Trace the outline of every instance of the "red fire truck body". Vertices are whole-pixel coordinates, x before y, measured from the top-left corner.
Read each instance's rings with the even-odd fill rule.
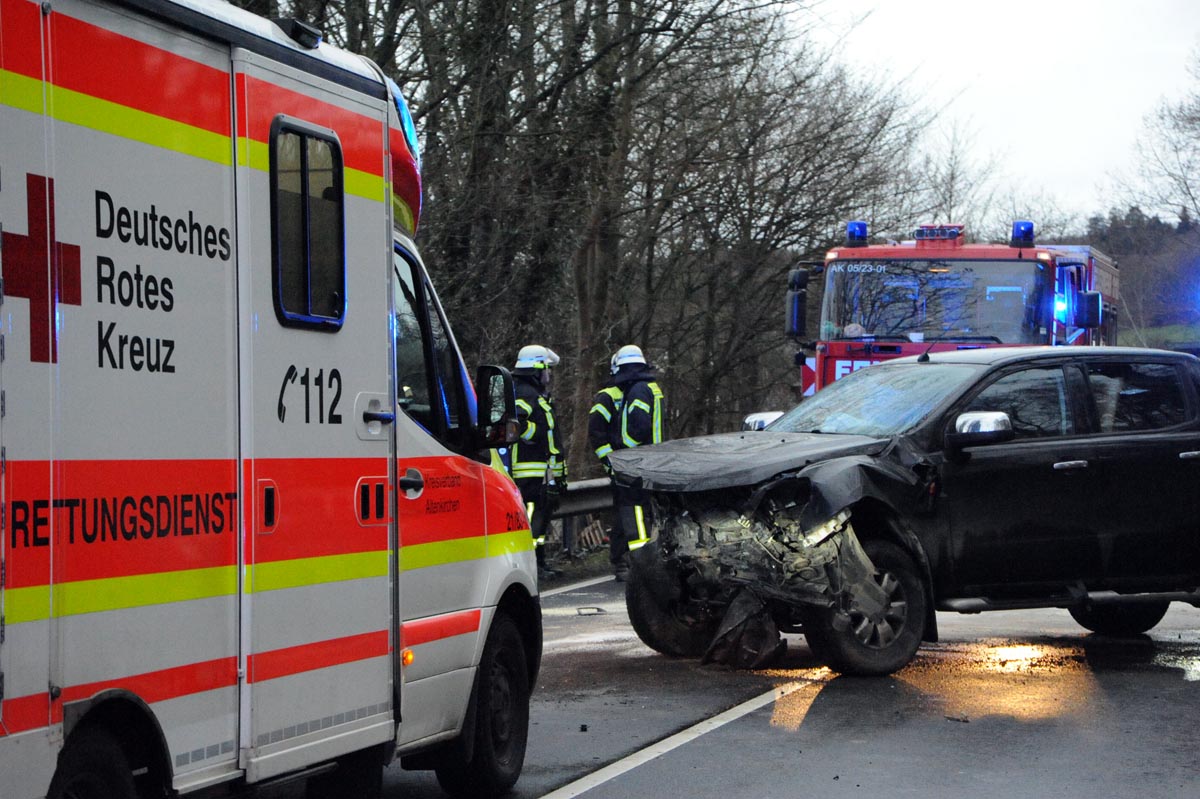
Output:
[[[965,243],[962,225],[922,226],[912,242],[867,245],[864,226],[854,230],[852,222],[846,245],[829,251],[825,258],[823,299],[815,357],[802,361],[804,393],[810,393],[851,372],[881,361],[931,351],[1034,344],[1069,345],[1113,344],[1116,340],[1118,273],[1113,260],[1088,245],[1033,245],[1031,225],[1026,236],[1015,235],[1011,245]],[[794,274],[790,300],[789,333],[803,335],[803,314],[797,310],[805,292]]]

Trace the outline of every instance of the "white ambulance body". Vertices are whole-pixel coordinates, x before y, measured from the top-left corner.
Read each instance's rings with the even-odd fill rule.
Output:
[[[520,773],[531,686],[540,661],[541,627],[529,526],[513,483],[478,460],[486,436],[509,423],[512,382],[492,367],[480,423],[472,384],[410,237],[420,213],[420,178],[411,121],[391,85],[366,61],[310,40],[303,26],[272,23],[215,0],[0,0],[0,665],[0,797],[147,797],[256,784],[285,775],[309,776],[314,795],[369,795],[386,759],[397,752],[414,766],[437,766],[442,783],[461,792],[496,790]]]

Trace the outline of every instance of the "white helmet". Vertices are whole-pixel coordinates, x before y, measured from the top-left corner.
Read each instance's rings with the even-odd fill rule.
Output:
[[[647,364],[642,350],[637,345],[625,345],[620,348],[612,357],[610,361],[610,370],[612,374],[616,374],[621,366],[625,364]]]
[[[544,369],[556,366],[560,361],[559,356],[550,349],[542,345],[533,344],[522,347],[518,354],[514,369]]]

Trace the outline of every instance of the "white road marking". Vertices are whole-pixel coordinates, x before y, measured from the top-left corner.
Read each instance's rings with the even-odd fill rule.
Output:
[[[607,575],[563,586],[549,590],[539,592],[541,597],[548,597],[553,596],[577,589],[584,588],[606,582],[612,582],[615,578],[611,575]]]
[[[545,795],[540,799],[571,799],[620,776],[650,761],[746,715],[774,702],[807,686],[809,682],[795,682],[780,686],[643,749]]]

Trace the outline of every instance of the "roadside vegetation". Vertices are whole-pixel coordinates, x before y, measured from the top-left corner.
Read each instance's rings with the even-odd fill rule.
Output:
[[[576,477],[588,468],[582,421],[613,349],[638,342],[660,369],[669,404],[669,433],[678,436],[735,429],[744,413],[789,404],[797,375],[791,342],[783,335],[784,288],[789,269],[841,242],[846,219],[866,219],[876,235],[905,239],[916,222],[964,222],[976,238],[1000,240],[1014,217],[1037,220],[1040,239],[1092,243],[1119,259],[1122,276],[1122,343],[1159,344],[1174,340],[1174,326],[1197,324],[1196,245],[1200,170],[1200,98],[1168,104],[1147,125],[1145,174],[1123,195],[1099,199],[1096,217],[1080,221],[1061,211],[1048,193],[1022,197],[999,187],[994,159],[971,150],[971,131],[947,123],[902,79],[861,75],[813,43],[819,3],[744,0],[234,0],[266,17],[295,16],[319,26],[331,42],[374,59],[402,87],[411,104],[424,152],[425,209],[418,238],[469,362],[510,362],[523,343],[542,342],[565,356],[554,387]]]

